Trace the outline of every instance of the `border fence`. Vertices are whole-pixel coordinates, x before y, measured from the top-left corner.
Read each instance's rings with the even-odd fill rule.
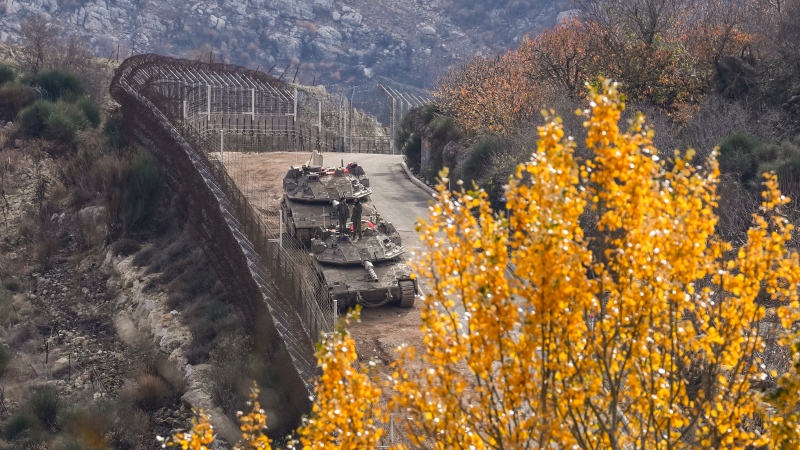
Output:
[[[344,96],[328,94],[321,88],[313,88],[283,83],[264,73],[236,66],[204,63],[149,54],[127,58],[117,70],[110,88],[112,96],[120,103],[126,125],[163,165],[169,184],[188,202],[188,226],[200,238],[230,297],[245,314],[252,330],[280,348],[269,349],[271,364],[290,363],[296,375],[286,386],[288,396],[297,416],[309,410],[314,378],[318,373],[313,344],[334,328],[337,315],[326,285],[321,280],[307,251],[292,239],[283,237],[278,194],[269,198],[256,191],[259,184],[243,155],[250,152],[301,151],[390,153],[393,148],[390,131],[369,115],[356,110]],[[385,442],[394,443],[394,429],[389,422]]]
[[[250,327],[275,338],[269,341],[280,342],[297,375],[295,382],[302,389],[288,387],[293,404],[300,411],[308,411],[309,394],[313,393],[312,379],[317,373],[314,344],[324,332],[331,331],[333,324],[333,308],[322,285],[314,279],[312,266],[302,259],[308,254],[274,240],[281,230],[264,222],[220,162],[208,156],[204,137],[192,123],[184,122],[179,114],[184,104],[180,96],[187,92],[175,78],[175,73],[182,72],[187,77],[204,75],[209,78],[219,76],[260,81],[264,89],[286,88],[266,75],[238,67],[181,60],[155,55],[138,55],[128,59],[118,68],[110,88],[112,95],[121,105],[127,125],[164,165],[169,183],[187,200],[189,216],[188,224],[200,237],[230,296],[246,314]],[[165,74],[171,74],[165,83]]]

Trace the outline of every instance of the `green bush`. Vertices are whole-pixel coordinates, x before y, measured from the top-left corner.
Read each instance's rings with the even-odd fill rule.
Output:
[[[85,91],[81,82],[74,74],[56,69],[40,72],[29,79],[28,83],[33,86],[37,86],[43,89],[50,100],[54,101],[62,99],[72,102],[77,100],[83,95]]]
[[[412,118],[413,111],[403,116],[399,127],[395,137],[395,145],[406,158],[408,166],[414,169],[418,169],[421,161],[421,138],[419,134],[414,131],[413,127]]]
[[[720,155],[719,159],[720,169],[723,173],[734,174],[738,174],[742,183],[747,183],[755,178],[758,168],[758,160],[757,153],[761,143],[759,139],[753,136],[738,132],[727,136],[720,145]]]
[[[36,96],[34,92],[30,87],[18,82],[9,82],[0,86],[0,120],[9,121],[16,120],[18,115],[24,108],[32,103],[36,100]]]
[[[75,145],[78,131],[86,128],[88,122],[82,110],[76,105],[60,101],[55,103],[45,100],[38,100],[31,105],[25,108],[19,115],[20,128],[24,136],[31,138],[42,138],[71,146]]]
[[[75,144],[78,131],[83,128],[82,124],[83,120],[82,116],[77,115],[65,108],[56,108],[47,119],[42,137],[49,140],[65,144],[71,146]]]
[[[0,343],[0,377],[4,376],[13,358],[13,352],[5,343]]]
[[[103,127],[102,131],[108,138],[110,144],[113,148],[118,149],[123,145],[122,138],[123,140],[123,121],[121,115],[115,114],[107,119]]]
[[[38,100],[24,109],[19,114],[19,124],[21,133],[26,137],[33,138],[38,138],[43,135],[47,126],[47,122],[55,109],[55,105],[51,102],[46,100]]]
[[[93,129],[99,126],[101,119],[101,115],[99,107],[88,97],[82,97],[77,103],[78,108],[82,111],[83,115]]]
[[[492,154],[498,149],[498,142],[491,139],[487,139],[479,142],[471,147],[461,166],[461,178],[467,187],[470,187],[472,182],[478,180],[489,173],[490,166]]]
[[[29,405],[32,413],[36,417],[43,428],[55,431],[59,429],[59,414],[62,407],[62,402],[56,389],[49,386],[45,386],[34,390],[29,400]]]
[[[30,411],[22,410],[13,415],[6,423],[4,429],[4,433],[6,441],[19,441],[30,435],[39,434],[40,428],[37,419]]]
[[[16,78],[16,74],[14,70],[11,66],[4,64],[0,64],[0,86],[8,82],[13,82]]]

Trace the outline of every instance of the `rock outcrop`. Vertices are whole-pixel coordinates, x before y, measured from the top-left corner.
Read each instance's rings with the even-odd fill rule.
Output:
[[[22,21],[32,15],[42,15],[63,27],[67,33],[75,32],[83,36],[98,56],[124,58],[133,53],[153,52],[176,56],[207,57],[213,52],[215,59],[251,67],[272,68],[275,74],[288,69],[293,77],[299,64],[298,80],[305,83],[315,81],[332,86],[338,83],[357,84],[367,76],[381,76],[419,87],[432,86],[436,75],[450,66],[476,54],[486,54],[505,49],[526,34],[535,34],[544,27],[553,25],[559,12],[570,8],[565,0],[554,0],[528,3],[535,6],[518,13],[507,10],[491,10],[477,25],[465,25],[454,16],[452,2],[437,0],[398,0],[390,2],[377,2],[370,0],[190,0],[175,3],[165,0],[6,0],[0,4],[0,41],[19,42]]]

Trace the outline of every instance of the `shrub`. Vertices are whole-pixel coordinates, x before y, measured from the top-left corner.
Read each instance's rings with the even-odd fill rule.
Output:
[[[116,114],[108,118],[102,129],[103,133],[108,137],[109,143],[113,148],[118,149],[122,146],[123,126],[122,115]]]
[[[414,133],[412,118],[415,112],[413,111],[404,115],[395,137],[395,144],[402,154],[406,156],[407,162],[410,168],[418,169],[420,164],[421,154],[421,139],[418,133]]]
[[[467,187],[471,187],[471,183],[479,179],[488,173],[492,155],[498,148],[497,142],[491,139],[487,139],[479,142],[471,147],[466,157],[463,161],[461,167],[461,177]]]
[[[110,248],[112,254],[117,255],[127,256],[133,254],[137,252],[141,249],[141,244],[135,240],[127,238],[123,238],[113,243]]]
[[[16,74],[14,70],[11,66],[4,64],[0,64],[0,85],[2,85],[9,82],[13,82],[16,78]]]
[[[74,111],[70,111],[70,108],[56,108],[47,119],[45,127],[41,137],[56,142],[71,146],[75,144],[77,133],[82,128],[82,117],[74,115]]]
[[[54,431],[58,430],[59,426],[58,419],[62,403],[58,393],[56,389],[49,386],[45,386],[34,390],[29,400],[29,406],[32,412],[44,429],[45,428]]]
[[[157,376],[149,374],[145,374],[140,376],[137,382],[138,387],[136,391],[136,395],[134,399],[134,405],[145,411],[153,412],[166,406],[170,403],[174,394],[172,390],[166,382],[161,378]]]
[[[88,122],[91,127],[96,128],[100,125],[101,115],[99,107],[88,97],[82,97],[77,103],[78,108],[82,111],[83,115]]]
[[[84,94],[84,88],[80,80],[74,74],[59,70],[49,70],[40,72],[32,77],[28,80],[30,85],[42,88],[49,99],[55,101],[62,98],[68,101],[74,101]]]
[[[37,434],[39,427],[37,419],[28,411],[23,410],[18,412],[6,422],[4,431],[5,439],[9,441],[16,441],[22,439],[28,435]]]
[[[51,267],[52,258],[58,250],[58,240],[54,237],[49,237],[36,244],[35,251],[35,258],[41,268],[46,269]]]
[[[243,402],[240,397],[246,393],[251,385],[251,381],[247,379],[248,367],[252,345],[246,338],[240,335],[231,335],[222,339],[212,351],[209,358],[210,368],[208,373],[212,395],[216,403],[221,406],[223,410],[229,413],[241,408]]]
[[[126,196],[125,210],[123,217],[124,229],[126,233],[132,232],[141,226],[151,217],[157,206],[157,198],[161,189],[161,176],[155,162],[143,151],[139,151],[132,159],[128,181],[128,192]]]
[[[26,137],[33,138],[37,138],[42,136],[47,126],[47,121],[52,114],[55,108],[54,103],[44,100],[38,100],[24,109],[19,114],[19,124],[21,133]]]
[[[0,343],[0,378],[4,375],[13,358],[13,353],[11,349],[4,343]]]
[[[750,181],[755,177],[758,166],[757,153],[757,149],[761,144],[757,137],[737,132],[726,137],[720,145],[720,156],[719,158],[720,168],[723,173],[738,174],[742,182],[746,183]]]
[[[17,82],[9,82],[0,86],[0,120],[9,121],[15,120],[22,109],[29,105],[36,100],[36,96],[33,90],[27,86]]]
[[[148,246],[138,252],[134,257],[132,261],[132,265],[136,267],[149,266],[157,252],[156,246]]]

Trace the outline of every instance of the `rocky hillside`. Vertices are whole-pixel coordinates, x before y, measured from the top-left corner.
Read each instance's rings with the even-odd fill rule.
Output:
[[[196,57],[214,55],[214,59],[268,70],[305,83],[325,84],[329,86],[362,84],[376,75],[419,87],[432,87],[437,74],[453,64],[477,54],[487,54],[505,49],[527,33],[533,34],[555,23],[557,14],[572,7],[570,0],[501,0],[489,2],[470,0],[396,0],[389,2],[368,0],[192,0],[177,2],[162,0],[0,0],[0,41],[17,42],[21,37],[21,23],[31,15],[41,14],[64,27],[66,32],[75,32],[84,37],[98,56],[124,58],[132,53],[153,52],[171,55]]]

